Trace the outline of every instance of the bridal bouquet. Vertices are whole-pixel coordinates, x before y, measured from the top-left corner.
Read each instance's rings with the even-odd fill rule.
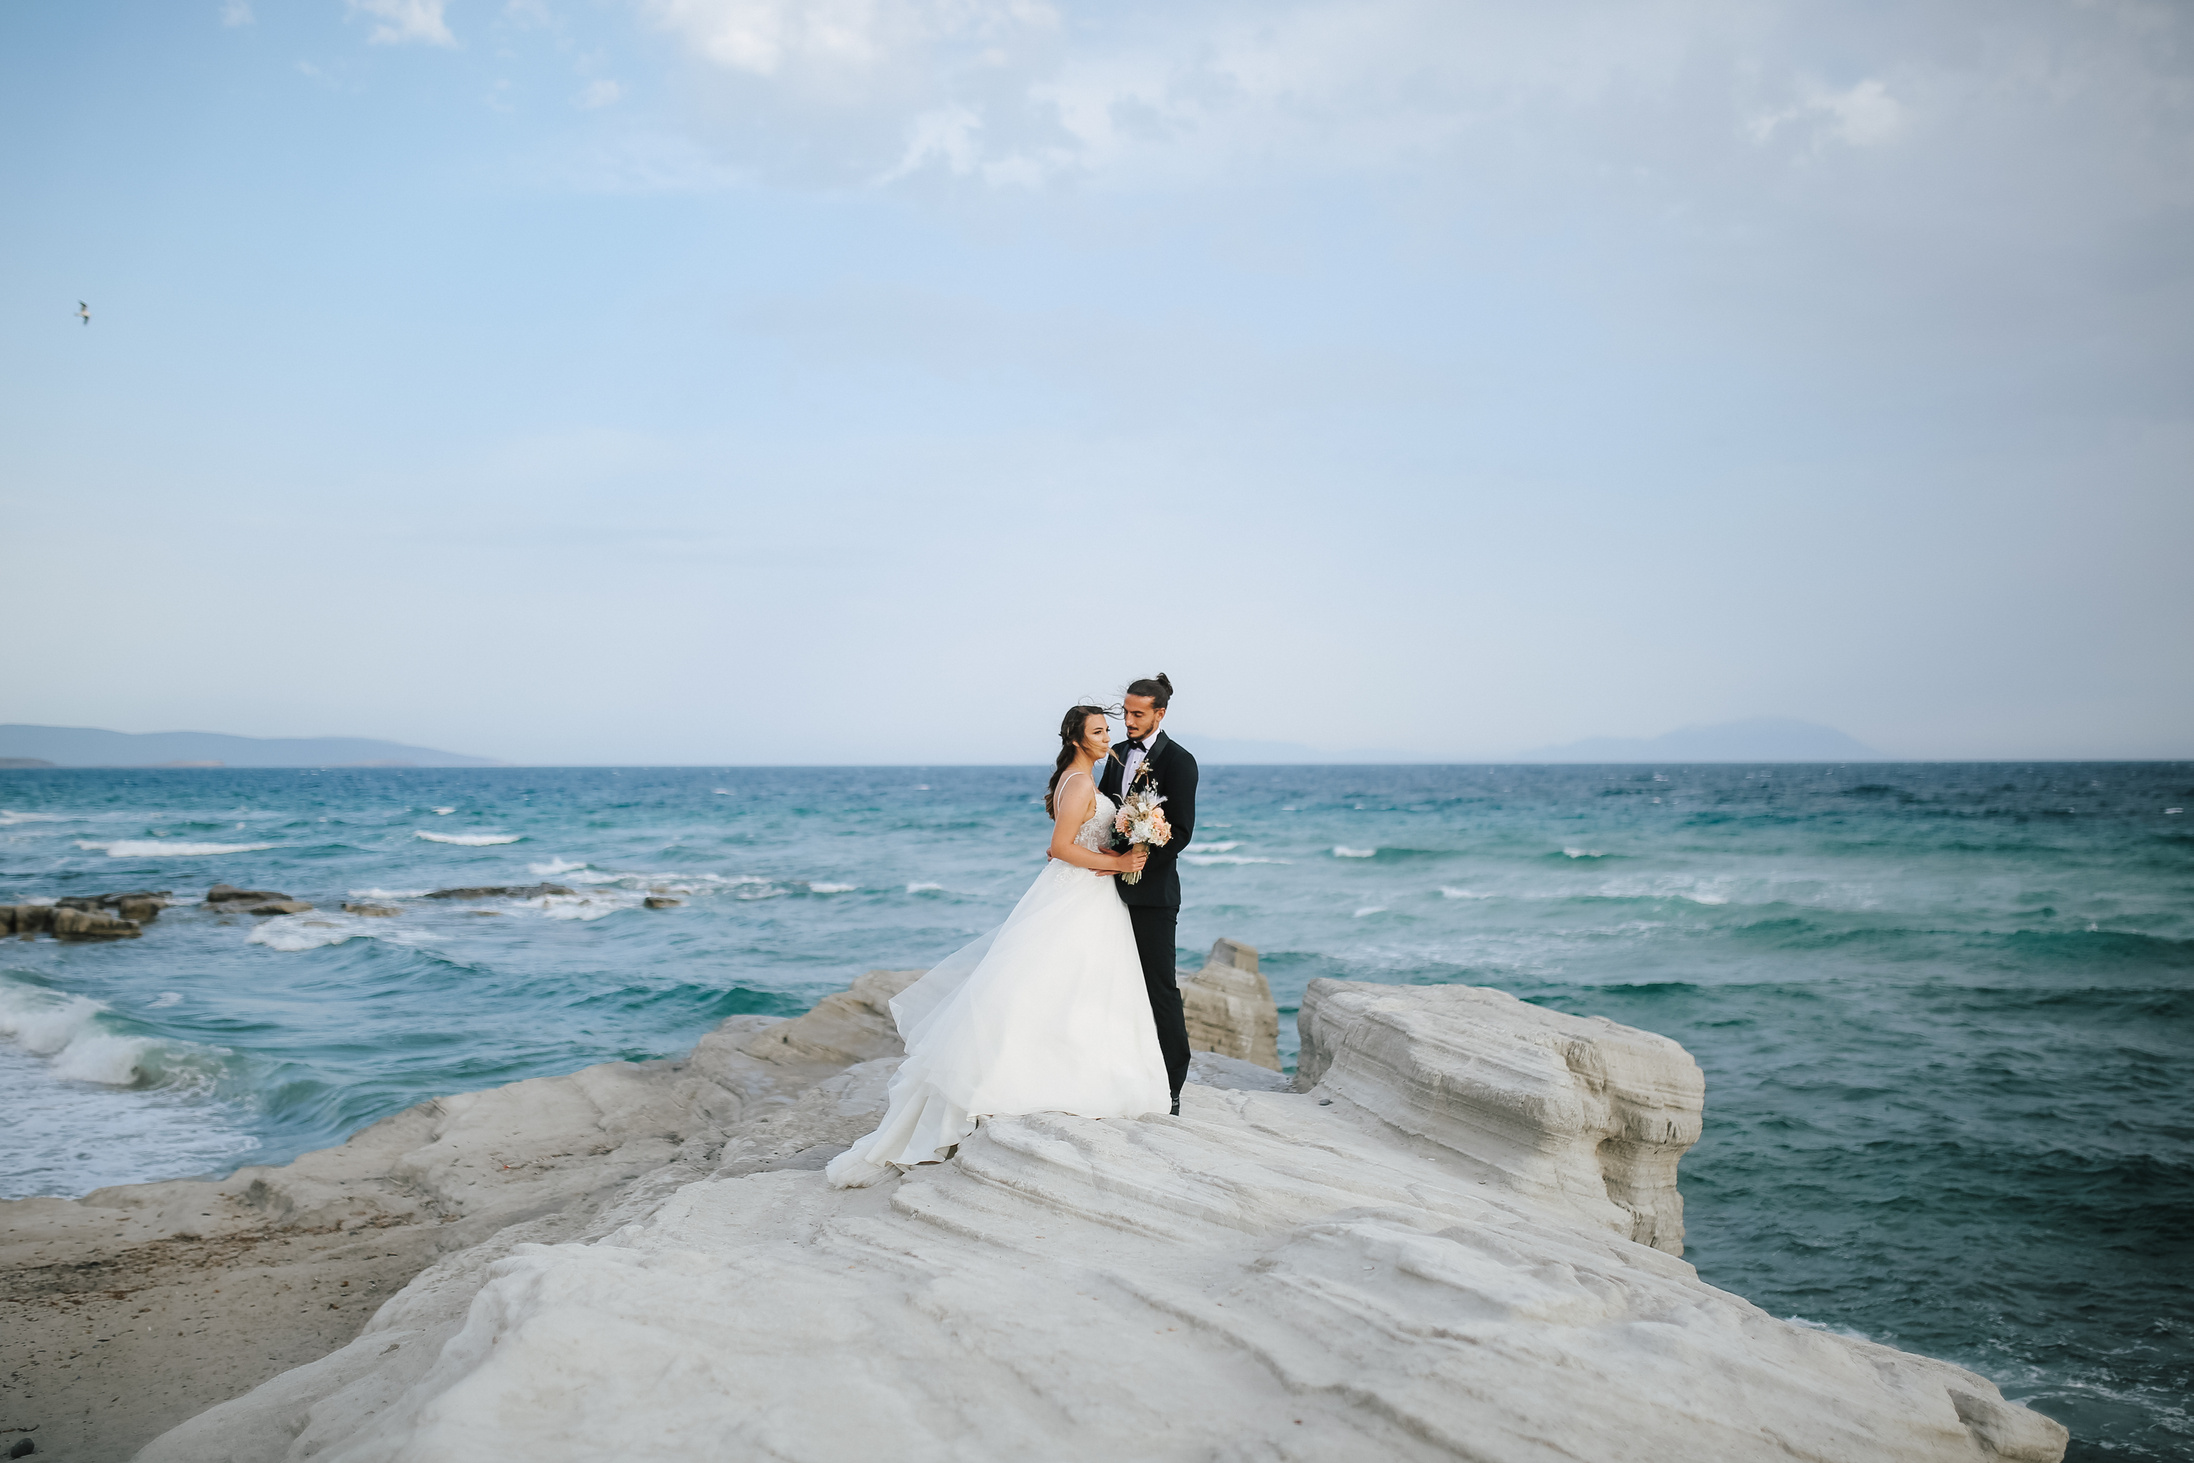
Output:
[[[1161,806],[1166,799],[1148,787],[1140,787],[1127,793],[1123,798],[1115,822],[1116,831],[1127,838],[1130,846],[1143,845],[1163,846],[1170,840],[1171,830]],[[1120,876],[1129,885],[1139,882],[1143,871],[1137,870]]]

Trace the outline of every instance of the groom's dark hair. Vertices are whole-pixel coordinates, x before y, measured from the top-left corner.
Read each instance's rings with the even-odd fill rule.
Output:
[[[1163,710],[1167,708],[1173,688],[1169,677],[1162,672],[1151,678],[1138,679],[1129,684],[1124,694],[1150,698],[1156,709]]]

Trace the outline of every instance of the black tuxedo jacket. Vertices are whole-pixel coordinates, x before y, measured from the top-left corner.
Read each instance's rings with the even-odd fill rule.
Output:
[[[1141,880],[1134,884],[1113,880],[1122,900],[1129,905],[1178,909],[1182,903],[1176,862],[1192,838],[1198,769],[1195,759],[1161,730],[1149,745],[1138,782],[1151,784],[1166,800],[1163,807],[1173,837],[1165,846],[1153,846]],[[1099,789],[1116,801],[1121,797],[1125,754],[1117,749],[1107,759]],[[1115,848],[1125,849],[1127,841],[1115,835]]]

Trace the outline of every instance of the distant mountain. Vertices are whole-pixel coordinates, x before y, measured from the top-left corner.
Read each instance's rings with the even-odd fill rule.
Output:
[[[256,738],[201,732],[123,733],[99,729],[0,724],[0,763],[33,758],[64,767],[144,767],[167,766],[286,767],[371,766],[478,767],[506,765],[493,760],[368,738]]]
[[[1662,762],[1838,762],[1887,760],[1880,753],[1835,728],[1784,718],[1757,718],[1709,726],[1687,727],[1652,738],[1596,738],[1520,753],[1516,760],[1523,762],[1598,763]]]

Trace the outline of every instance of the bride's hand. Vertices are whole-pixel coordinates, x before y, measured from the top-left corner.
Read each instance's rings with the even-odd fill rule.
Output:
[[[1147,845],[1136,845],[1126,854],[1121,857],[1118,871],[1123,873],[1141,871],[1147,863],[1149,855]]]

